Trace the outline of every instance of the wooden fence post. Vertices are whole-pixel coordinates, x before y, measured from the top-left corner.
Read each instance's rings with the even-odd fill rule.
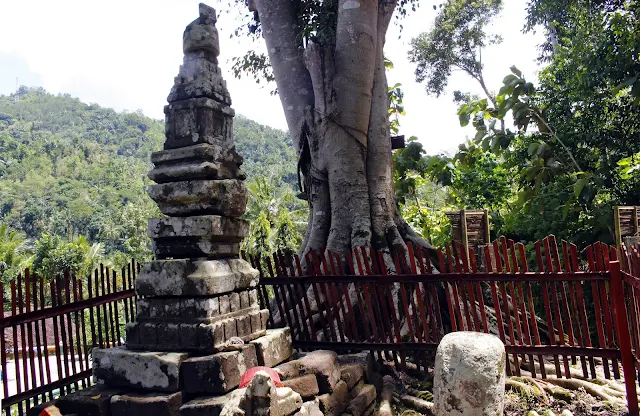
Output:
[[[623,281],[619,261],[614,261],[610,263],[611,280],[611,289],[615,318],[615,328],[618,333],[618,339],[622,362],[627,396],[629,415],[638,415],[638,399],[636,389],[636,378],[634,358],[632,353],[626,305],[624,298]]]

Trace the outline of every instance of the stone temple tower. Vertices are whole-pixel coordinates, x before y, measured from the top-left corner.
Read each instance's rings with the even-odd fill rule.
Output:
[[[236,388],[244,371],[257,365],[272,366],[291,356],[291,339],[289,329],[266,331],[268,309],[260,309],[256,288],[260,274],[238,256],[240,242],[248,230],[248,223],[240,218],[246,209],[247,193],[241,168],[242,157],[236,152],[233,137],[233,111],[230,97],[218,66],[219,45],[215,10],[200,3],[199,17],[186,27],[183,37],[184,60],[165,107],[166,123],[166,139],[163,150],[153,153],[151,157],[154,167],[148,175],[156,184],[149,186],[147,192],[167,217],[150,219],[148,232],[152,240],[156,259],[143,267],[135,283],[138,296],[136,321],[126,325],[126,346],[93,351],[93,375],[104,386],[100,398],[111,397],[111,414],[153,414],[158,409],[174,409],[169,414],[174,414],[187,398],[192,399],[201,395],[220,395]]]

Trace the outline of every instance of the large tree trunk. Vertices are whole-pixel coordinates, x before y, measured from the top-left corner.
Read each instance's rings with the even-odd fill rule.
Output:
[[[257,11],[287,121],[299,158],[299,166],[310,209],[309,221],[301,252],[323,248],[343,253],[362,245],[385,249],[397,248],[409,240],[424,246],[431,246],[408,227],[399,215],[394,197],[391,145],[388,115],[388,99],[383,50],[386,34],[397,0],[336,0],[337,23],[335,29],[335,44],[323,45],[310,42],[304,45],[293,0],[255,0],[250,6]]]

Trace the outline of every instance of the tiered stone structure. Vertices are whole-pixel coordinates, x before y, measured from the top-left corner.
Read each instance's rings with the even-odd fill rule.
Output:
[[[231,100],[217,62],[219,48],[215,9],[200,4],[200,17],[186,27],[183,39],[184,61],[165,106],[166,124],[166,139],[163,150],[152,154],[153,169],[148,176],[157,183],[148,187],[147,192],[167,217],[150,220],[148,233],[152,240],[156,259],[142,268],[136,283],[137,294],[145,297],[138,302],[137,321],[127,325],[127,348],[132,350],[185,351],[212,353],[225,349],[230,341],[247,342],[265,334],[268,310],[259,310],[256,287],[260,275],[245,261],[238,258],[239,244],[248,231],[248,223],[239,218],[246,209],[247,193],[241,168],[242,158],[235,150],[232,130],[234,111],[230,106]]]
[[[200,3],[199,18],[187,26],[183,38],[184,60],[165,107],[166,123],[166,140],[163,150],[152,154],[153,169],[148,176],[157,183],[148,187],[147,192],[167,217],[150,219],[148,233],[152,240],[156,259],[143,267],[135,283],[138,296],[136,321],[126,325],[126,347],[93,350],[93,373],[100,385],[91,397],[99,397],[112,409],[94,414],[147,414],[178,415],[186,400],[202,395],[222,395],[238,387],[241,376],[247,369],[260,365],[272,366],[287,360],[292,354],[289,328],[266,331],[268,309],[260,310],[256,288],[260,274],[238,256],[240,240],[248,233],[249,224],[240,218],[246,209],[247,193],[241,168],[242,158],[235,150],[232,130],[234,113],[229,95],[218,64],[219,47],[215,10]],[[79,408],[73,403],[86,404],[87,398],[81,394],[68,396],[57,403],[72,413]]]

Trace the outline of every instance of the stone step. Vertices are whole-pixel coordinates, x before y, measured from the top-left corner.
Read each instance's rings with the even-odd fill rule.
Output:
[[[265,335],[268,316],[268,310],[254,310],[248,314],[236,316],[208,324],[200,323],[194,323],[138,322],[129,323],[125,326],[127,347],[134,350],[183,351],[206,353],[212,353],[222,350],[231,338],[239,338],[245,342],[249,342]]]

